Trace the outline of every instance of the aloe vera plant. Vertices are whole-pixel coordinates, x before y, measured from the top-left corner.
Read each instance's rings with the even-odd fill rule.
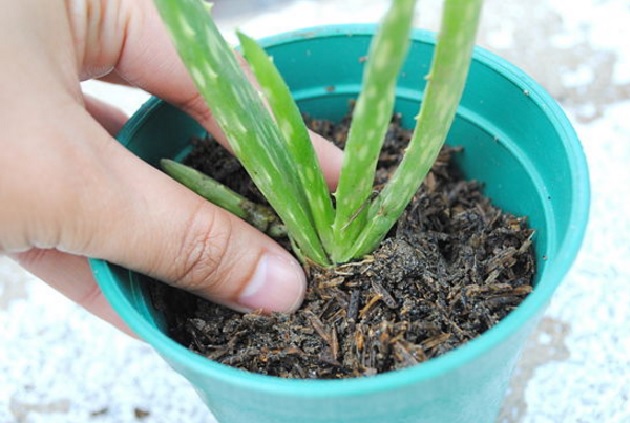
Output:
[[[235,154],[282,221],[298,256],[325,266],[358,258],[373,251],[401,214],[424,179],[445,140],[464,88],[481,12],[482,0],[445,0],[438,40],[415,130],[402,162],[391,179],[377,196],[372,195],[377,160],[394,107],[397,77],[407,52],[416,0],[393,0],[370,47],[365,65],[363,86],[355,107],[334,204],[320,168],[306,128],[289,89],[265,52],[255,41],[243,34],[238,34],[242,51],[261,88],[257,90],[244,74],[230,46],[225,42],[207,11],[207,4],[202,0],[155,0],[156,5],[192,78],[226,136]],[[220,199],[212,200],[245,219],[245,212],[234,197],[230,200],[232,205],[222,204]],[[199,184],[181,180],[193,189]]]

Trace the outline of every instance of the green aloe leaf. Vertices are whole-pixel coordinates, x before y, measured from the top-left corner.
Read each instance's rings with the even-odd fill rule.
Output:
[[[454,118],[464,88],[477,33],[483,0],[445,0],[440,31],[424,97],[414,134],[401,163],[392,178],[370,206],[367,215],[367,224],[358,239],[350,257],[359,257],[372,251],[400,216],[419,187],[433,164],[446,138],[447,133]]]
[[[154,0],[157,8],[170,33],[176,48],[198,89],[210,108],[216,121],[227,137],[234,152],[253,180],[283,221],[296,244],[304,255],[321,264],[327,264],[328,260],[314,226],[308,203],[300,186],[300,180],[292,158],[286,148],[286,142],[264,105],[259,94],[247,79],[239,65],[233,52],[220,34],[209,14],[205,3],[201,0]]]
[[[277,124],[287,143],[287,147],[296,167],[297,172],[313,217],[315,227],[320,237],[325,250],[330,251],[333,245],[332,230],[334,211],[329,191],[327,186],[308,132],[301,115],[288,87],[270,58],[258,43],[244,34],[237,33],[242,51],[252,70],[267,100],[275,118]]]
[[[357,235],[365,225],[368,208],[368,202],[372,194],[374,178],[378,159],[391,118],[395,102],[397,78],[407,53],[409,44],[409,34],[412,26],[416,0],[395,0],[391,5],[372,41],[365,66],[363,78],[363,86],[353,112],[353,118],[344,152],[344,159],[337,190],[335,194],[337,209],[334,227],[338,250],[334,254],[335,259],[342,257],[353,245]]]

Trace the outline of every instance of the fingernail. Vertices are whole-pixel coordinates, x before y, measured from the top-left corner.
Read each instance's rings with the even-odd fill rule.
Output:
[[[306,287],[306,280],[302,269],[294,259],[284,257],[274,254],[266,254],[261,257],[254,275],[238,300],[239,304],[253,310],[288,312],[293,312],[299,307],[302,301]]]

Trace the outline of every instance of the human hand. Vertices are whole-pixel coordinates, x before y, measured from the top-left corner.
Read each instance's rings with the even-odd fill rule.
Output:
[[[221,141],[225,140],[174,51],[150,0],[58,0],[42,2],[37,0],[0,0],[0,52],[2,84],[0,88],[2,143],[0,159],[0,251],[17,259],[21,265],[85,308],[124,329],[124,325],[108,305],[92,277],[86,257],[99,257],[157,278],[198,295],[240,310],[256,309],[292,311],[301,303],[305,288],[304,274],[295,259],[271,240],[232,215],[213,206],[128,152],[111,137],[127,120],[121,111],[82,95],[79,81],[94,78],[137,86],[185,110]],[[313,137],[328,182],[333,186],[341,160],[341,152],[324,140]]]

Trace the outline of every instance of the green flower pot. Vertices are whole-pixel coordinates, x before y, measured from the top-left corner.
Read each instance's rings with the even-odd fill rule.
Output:
[[[153,309],[145,289],[148,282],[144,276],[99,260],[91,260],[94,275],[114,308],[137,334],[153,346],[174,369],[188,379],[221,423],[349,423],[492,422],[499,413],[512,371],[527,336],[536,325],[551,297],[570,267],[583,239],[589,209],[589,188],[587,168],[579,141],[562,111],[543,89],[518,69],[486,51],[478,49],[475,53],[467,85],[457,117],[449,134],[448,144],[464,147],[464,152],[458,155],[459,164],[468,178],[480,180],[494,203],[515,214],[528,216],[535,233],[537,268],[534,290],[519,307],[488,332],[455,350],[440,357],[407,369],[367,378],[340,380],[288,380],[248,373],[216,363],[187,350],[166,335],[162,316]],[[349,100],[356,97],[362,76],[362,61],[375,28],[371,26],[333,26],[308,29],[263,40],[289,85],[302,110],[318,118],[338,119],[347,112]],[[163,157],[179,159],[187,153],[190,136],[204,134],[204,130],[185,114],[160,100],[152,99],[133,116],[118,137],[127,148],[154,166]],[[405,126],[413,126],[435,43],[434,35],[416,30],[409,55],[398,84],[397,110],[403,114]]]

